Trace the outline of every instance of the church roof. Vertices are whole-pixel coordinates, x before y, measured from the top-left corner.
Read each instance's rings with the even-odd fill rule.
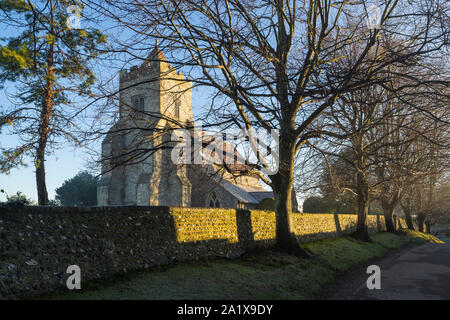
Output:
[[[246,190],[246,188],[240,186],[232,183],[229,181],[217,176],[210,176],[214,180],[233,196],[241,202],[244,203],[259,204],[262,199],[267,198],[273,198],[273,192],[262,190],[263,191],[258,191],[251,189],[253,191]]]
[[[240,175],[251,175],[252,168],[246,163],[246,159],[242,156],[234,146],[227,142],[222,140],[217,141],[214,136],[209,135],[204,131],[202,131],[202,149],[206,148],[210,146],[214,148],[210,155],[210,159],[215,165],[219,165],[232,172],[240,173]],[[221,154],[216,153],[215,150],[222,151]],[[222,146],[219,146],[221,142]]]
[[[210,177],[214,180],[237,199],[241,202],[246,203],[258,204],[259,202],[252,196],[246,191],[242,188],[226,180],[216,176],[214,176]]]
[[[253,191],[248,193],[257,201],[260,202],[264,199],[269,198],[274,198],[274,195],[272,191]]]
[[[167,61],[167,60],[162,52],[159,47],[158,42],[155,47],[150,53],[147,58],[147,60],[154,61],[152,60],[157,60],[159,61],[164,60],[162,61]]]

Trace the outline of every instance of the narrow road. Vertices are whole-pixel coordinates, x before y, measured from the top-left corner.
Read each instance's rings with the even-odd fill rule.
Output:
[[[390,300],[404,299],[409,300],[427,300],[450,299],[450,243],[449,239],[444,239],[447,244],[439,244],[429,243],[400,252],[370,263],[380,266],[381,272],[381,289],[368,290],[366,283],[367,279],[370,275],[366,273],[366,266],[350,274],[338,284],[340,290],[329,299],[339,299],[365,300],[369,299]]]

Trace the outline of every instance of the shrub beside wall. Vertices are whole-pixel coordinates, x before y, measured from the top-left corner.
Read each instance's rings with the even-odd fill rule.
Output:
[[[225,209],[151,207],[77,207],[73,208],[32,206],[13,210],[0,212],[0,299],[21,298],[46,292],[50,289],[65,287],[68,276],[66,272],[67,266],[75,264],[81,267],[82,281],[107,277],[119,272],[143,269],[176,261],[194,260],[209,257],[236,257],[252,247],[268,247],[274,243],[275,233],[275,216],[274,212]],[[353,231],[356,223],[356,215],[310,214],[293,214],[294,232],[300,241],[307,241],[336,236]],[[381,229],[384,221],[377,221],[376,216],[369,216],[370,231]]]

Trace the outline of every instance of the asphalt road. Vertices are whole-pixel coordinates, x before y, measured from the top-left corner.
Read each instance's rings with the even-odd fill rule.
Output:
[[[411,248],[370,263],[380,266],[381,272],[381,289],[368,290],[366,282],[370,274],[366,274],[367,265],[350,274],[343,279],[338,286],[339,290],[329,299],[376,300],[450,300],[450,243],[449,239],[444,239],[447,240],[446,244],[436,244],[430,243]]]

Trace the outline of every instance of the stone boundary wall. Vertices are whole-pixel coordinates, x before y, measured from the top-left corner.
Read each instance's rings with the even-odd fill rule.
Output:
[[[84,281],[108,277],[118,273],[144,269],[177,261],[196,260],[209,257],[219,257],[234,258],[255,247],[268,247],[273,245],[275,236],[275,216],[274,212],[225,209],[125,206],[121,207],[48,207],[31,206],[18,209],[8,209],[0,208],[0,299],[24,298],[44,293],[56,288],[65,288],[68,276],[66,270],[69,265],[77,265],[81,268],[82,286]],[[301,242],[339,236],[354,231],[357,215],[311,214],[293,214],[294,232]],[[384,229],[384,218],[375,216],[369,216],[369,227],[371,232]]]

